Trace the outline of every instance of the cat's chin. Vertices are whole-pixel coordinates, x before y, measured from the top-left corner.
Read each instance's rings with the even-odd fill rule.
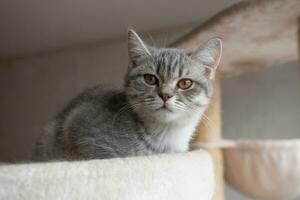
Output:
[[[180,121],[186,117],[185,113],[177,109],[173,108],[170,106],[162,106],[151,110],[153,109],[145,110],[144,108],[144,110],[136,108],[135,111],[145,122],[148,121],[159,123],[172,123]]]
[[[165,123],[176,122],[176,121],[181,119],[182,115],[181,113],[175,111],[170,109],[171,108],[162,108],[155,110],[152,114],[156,119],[159,122]]]

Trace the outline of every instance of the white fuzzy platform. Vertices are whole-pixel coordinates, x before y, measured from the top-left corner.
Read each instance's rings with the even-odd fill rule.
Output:
[[[0,166],[0,199],[11,200],[39,200],[44,199],[55,200],[60,199],[85,200],[89,199],[110,200],[180,200],[208,200],[212,199],[214,185],[213,166],[211,158],[208,153],[201,151],[195,151],[188,153],[152,156],[144,157],[136,157],[121,159],[93,160],[87,161],[65,162],[39,163],[26,164],[4,165]]]

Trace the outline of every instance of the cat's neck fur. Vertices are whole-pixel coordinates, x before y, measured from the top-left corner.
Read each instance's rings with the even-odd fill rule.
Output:
[[[150,135],[152,143],[158,151],[169,153],[170,152],[184,152],[188,150],[189,146],[189,142],[191,139],[204,111],[202,110],[182,118],[175,121],[170,122],[150,121],[144,121],[144,125],[147,131]]]

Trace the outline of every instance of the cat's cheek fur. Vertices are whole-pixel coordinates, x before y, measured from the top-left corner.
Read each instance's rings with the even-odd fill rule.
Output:
[[[210,101],[210,97],[206,96],[204,93],[200,93],[200,94],[193,98],[193,102],[197,103],[198,102],[203,106],[204,106],[208,105]]]

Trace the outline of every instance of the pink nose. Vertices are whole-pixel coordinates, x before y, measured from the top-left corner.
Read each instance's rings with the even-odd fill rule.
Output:
[[[160,93],[157,95],[159,95],[161,99],[165,102],[172,97],[173,97],[173,95],[164,93]]]

